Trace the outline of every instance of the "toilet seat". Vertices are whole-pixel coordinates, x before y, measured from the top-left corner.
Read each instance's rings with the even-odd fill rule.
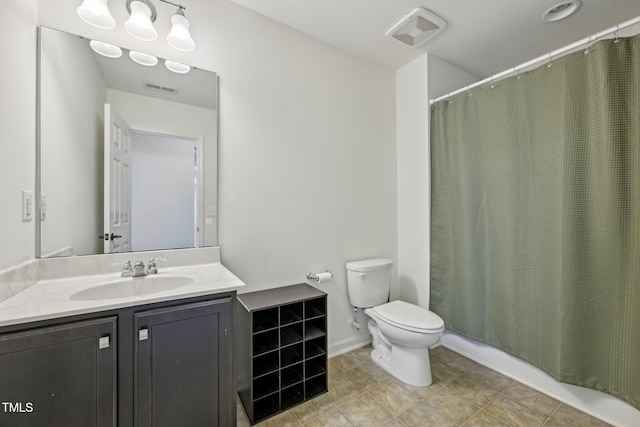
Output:
[[[393,326],[410,331],[421,333],[437,333],[442,331],[444,327],[444,322],[438,315],[425,308],[399,300],[390,302],[371,308],[381,320]]]

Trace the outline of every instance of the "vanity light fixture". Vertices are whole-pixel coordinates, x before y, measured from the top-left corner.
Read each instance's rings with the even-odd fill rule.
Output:
[[[153,24],[156,15],[155,10],[152,5],[145,0],[135,0],[127,2],[127,7],[130,12],[130,17],[124,24],[126,31],[134,37],[144,41],[153,41],[157,39],[158,34]]]
[[[158,62],[158,58],[152,55],[136,51],[129,51],[129,55],[132,60],[137,63],[144,66],[155,66]]]
[[[190,23],[186,18],[184,14],[183,7],[178,7],[178,9],[171,19],[172,27],[170,32],[166,37],[168,44],[178,50],[185,51],[192,51],[195,47],[195,43],[192,38],[189,31]]]
[[[153,24],[157,16],[156,10],[150,0],[126,0],[126,7],[130,15],[124,24],[126,31],[134,37],[144,41],[153,41],[157,39],[158,33]],[[190,22],[185,16],[185,7],[167,0],[158,0],[159,2],[166,3],[178,9],[171,18],[172,27],[166,38],[169,45],[178,50],[185,51],[192,51],[195,47],[195,43],[190,33]],[[77,8],[77,12],[82,20],[95,27],[103,29],[113,29],[116,23],[110,12],[107,4],[109,0],[83,0],[82,4]]]
[[[183,74],[187,73],[190,71],[191,67],[188,65],[181,63],[173,61],[167,60],[165,60],[165,65],[167,69],[176,73]]]
[[[91,40],[89,43],[91,48],[97,53],[106,57],[113,58],[118,58],[122,55],[122,51],[120,47],[106,43],[95,40]]]
[[[111,14],[107,4],[109,0],[84,0],[81,5],[77,8],[77,12],[81,19],[93,26],[103,29],[113,29],[116,24],[115,20]]]

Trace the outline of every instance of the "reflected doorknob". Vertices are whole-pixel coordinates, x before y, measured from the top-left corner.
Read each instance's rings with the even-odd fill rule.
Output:
[[[104,235],[100,235],[98,239],[111,240],[109,239],[114,240],[122,237],[121,235],[117,235],[113,233],[110,234],[106,233]]]

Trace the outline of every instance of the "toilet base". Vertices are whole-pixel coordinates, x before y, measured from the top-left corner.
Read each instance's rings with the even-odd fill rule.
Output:
[[[392,375],[407,384],[420,387],[428,386],[432,384],[432,378],[430,361],[427,349],[421,348],[400,348],[394,345],[389,354],[384,346],[381,351],[374,348],[371,352],[371,358],[374,363],[384,369]]]

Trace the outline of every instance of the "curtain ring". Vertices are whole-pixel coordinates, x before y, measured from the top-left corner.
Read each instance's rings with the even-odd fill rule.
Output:
[[[514,75],[516,75],[516,79],[520,79],[521,78],[520,74],[520,70],[518,70],[520,69],[516,70],[516,74]]]
[[[616,26],[616,30],[614,32],[614,43],[618,43],[619,41],[618,36],[619,26]]]
[[[493,76],[490,77],[491,85],[491,89],[495,88],[495,85],[493,80]]]
[[[552,64],[552,57],[549,53],[549,58],[548,58],[549,60],[546,66],[547,68],[551,68]]]
[[[583,53],[586,55],[589,53],[590,44],[591,44],[590,40],[590,36],[587,42],[587,45]]]

